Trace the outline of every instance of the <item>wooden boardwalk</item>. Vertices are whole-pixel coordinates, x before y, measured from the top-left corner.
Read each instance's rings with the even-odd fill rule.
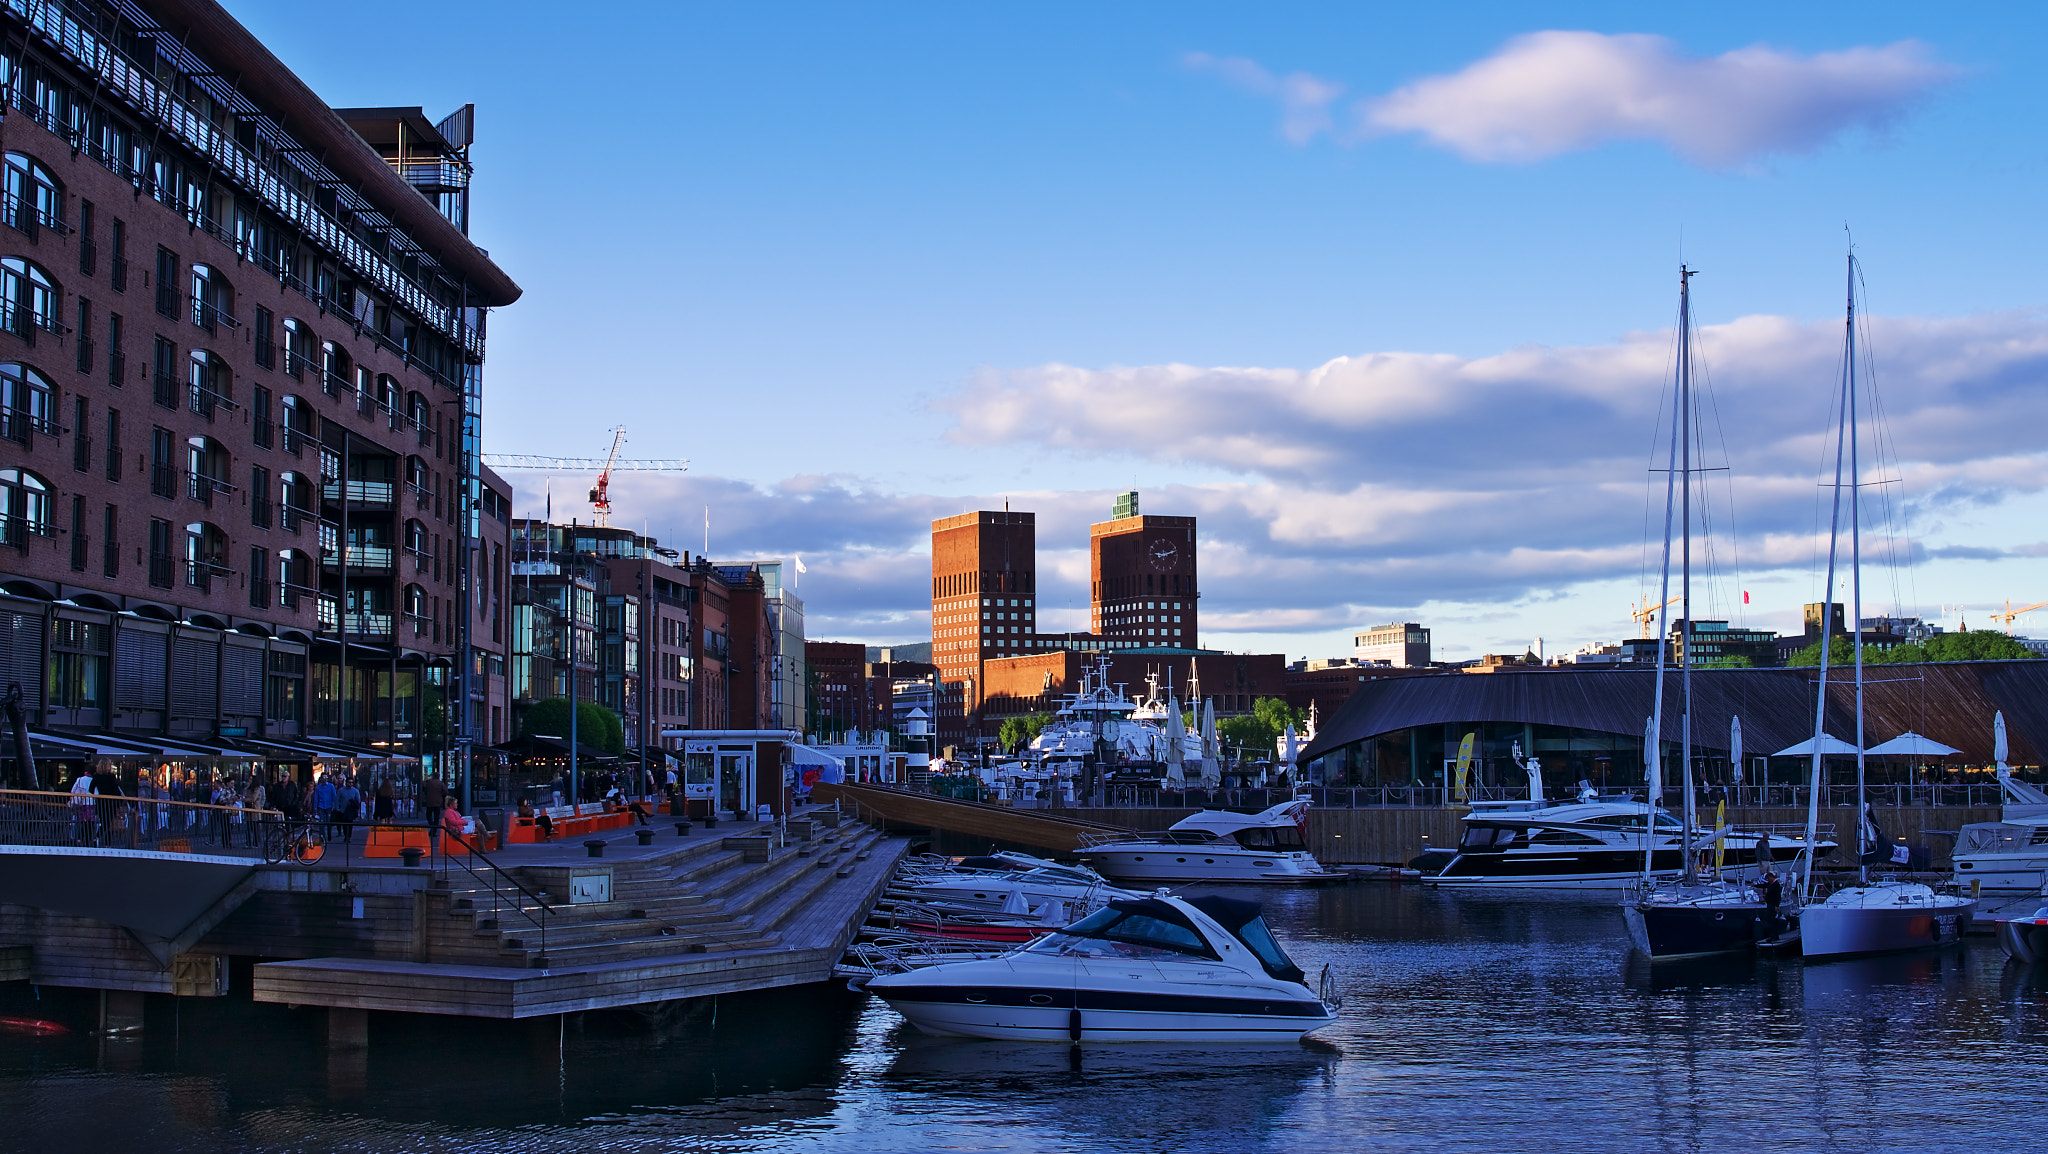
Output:
[[[1034,847],[1066,855],[1078,849],[1084,835],[1106,833],[1119,834],[1132,832],[1131,828],[1073,816],[1076,811],[1015,808],[936,796],[932,794],[882,786],[820,784],[814,787],[813,799],[835,800],[865,818],[871,817],[898,824],[947,831],[968,836]]]

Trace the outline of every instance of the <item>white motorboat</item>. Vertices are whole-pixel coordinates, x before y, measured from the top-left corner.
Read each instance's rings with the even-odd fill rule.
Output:
[[[1548,805],[1524,802],[1477,803],[1463,819],[1463,835],[1455,851],[1434,851],[1413,861],[1425,883],[1446,886],[1541,888],[1622,888],[1642,881],[1647,854],[1650,878],[1670,879],[1684,872],[1687,842],[1681,821],[1660,809],[1656,811],[1654,829],[1646,832],[1645,807],[1642,802],[1604,799]],[[1757,864],[1760,844],[1771,861],[1790,861],[1807,851],[1809,843],[1800,835],[1731,829],[1723,831],[1695,831],[1695,852],[1720,839],[1725,843],[1725,862],[1731,869]],[[1820,858],[1837,848],[1833,841],[1818,837],[1813,844]]]
[[[1962,826],[1953,854],[1953,880],[1957,886],[1996,892],[2039,892],[2048,882],[2048,815],[2010,817],[1998,822],[1974,823]]]
[[[1114,900],[1107,907],[1024,948],[993,959],[935,965],[869,979],[865,986],[924,1033],[943,1036],[1060,1042],[1289,1042],[1336,1020],[1337,1004],[1326,969],[1315,992],[1266,927],[1257,904],[1217,896],[1183,899],[1161,894]]]
[[[961,909],[1044,916],[1046,903],[1059,903],[1067,921],[1093,911],[1113,898],[1141,896],[1134,891],[1120,889],[1092,870],[1047,863],[1023,870],[968,867],[908,877],[899,886],[909,900]]]
[[[1207,809],[1177,822],[1165,831],[1132,836],[1111,834],[1085,835],[1077,856],[1084,863],[1114,882],[1317,884],[1345,880],[1348,875],[1326,869],[1308,850],[1303,835],[1303,820],[1311,801],[1301,797],[1250,815]]]
[[[1894,881],[1848,887],[1804,907],[1798,919],[1802,954],[1809,959],[1888,953],[1955,944],[1968,930],[1976,904],[1969,898],[1938,893],[1924,884]]]
[[[2029,914],[2009,917],[2001,916],[1994,919],[2001,946],[2010,957],[2024,964],[2030,964],[2048,958],[2048,904]]]

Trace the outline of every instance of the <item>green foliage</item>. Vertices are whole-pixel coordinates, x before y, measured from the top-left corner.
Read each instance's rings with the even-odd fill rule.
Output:
[[[580,744],[615,754],[624,753],[624,730],[620,717],[607,707],[592,701],[581,701],[576,715],[577,739]],[[538,702],[529,708],[522,719],[520,731],[522,735],[543,735],[567,740],[570,730],[569,702],[564,698],[553,698]]]
[[[436,745],[444,739],[448,731],[447,687],[429,684],[425,687],[422,735],[425,742],[430,745]]]
[[[1911,643],[1884,650],[1866,646],[1863,657],[1866,665],[1983,660],[2011,660],[2032,658],[2038,655],[2004,634],[1993,631],[1980,631],[1937,634],[1923,643]],[[1847,636],[1835,635],[1830,639],[1829,664],[1833,668],[1853,664],[1854,651]],[[1788,658],[1787,664],[1793,666],[1817,666],[1820,658],[1819,641]]]
[[[1250,714],[1218,720],[1218,732],[1227,746],[1244,748],[1256,755],[1271,754],[1288,724],[1293,723],[1299,733],[1305,721],[1305,713],[1290,706],[1283,698],[1266,697],[1256,700]]]
[[[1754,666],[1753,660],[1747,656],[1739,655],[1724,655],[1724,656],[1700,663],[1697,667],[1703,669],[1726,669],[1749,668]]]
[[[1035,713],[1008,718],[1001,724],[998,737],[1004,749],[1010,749],[1036,738],[1053,719],[1051,714]]]

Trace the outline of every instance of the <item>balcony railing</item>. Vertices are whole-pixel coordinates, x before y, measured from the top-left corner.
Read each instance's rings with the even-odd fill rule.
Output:
[[[110,349],[107,357],[108,375],[108,383],[115,387],[124,387],[126,380],[125,372],[126,364],[125,355],[116,349]]]
[[[152,494],[163,497],[174,497],[176,493],[176,471],[167,463],[157,462],[151,464],[150,481],[150,490]]]
[[[79,271],[81,275],[90,276],[95,275],[97,248],[91,240],[81,240],[79,247]]]
[[[219,326],[224,325],[232,329],[241,328],[241,322],[234,316],[213,303],[202,298],[194,297],[192,301],[192,320],[194,324],[210,333],[216,333]]]
[[[48,332],[61,337],[73,331],[53,315],[30,308],[13,301],[0,300],[0,328],[12,333],[33,347],[36,342],[38,332]]]
[[[352,570],[375,571],[389,571],[395,568],[396,551],[389,545],[351,544],[345,548],[348,568]],[[341,558],[331,553],[323,557],[323,569],[338,570]]]
[[[148,557],[148,581],[151,586],[168,589],[173,586],[173,559],[170,554],[153,552]]]
[[[5,222],[33,239],[40,229],[46,228],[65,236],[75,231],[50,210],[28,199],[10,192],[0,193],[0,213],[4,213]]]
[[[395,502],[395,487],[392,482],[378,481],[350,481],[346,487],[346,498],[349,503],[356,504],[389,507]],[[343,487],[339,482],[329,480],[323,486],[323,499],[330,503],[339,503],[343,498]]]
[[[110,259],[110,287],[116,292],[125,292],[127,286],[129,262],[124,256],[116,255]]]
[[[379,613],[357,612],[342,615],[342,621],[350,635],[368,637],[394,637],[394,617],[388,613]]]

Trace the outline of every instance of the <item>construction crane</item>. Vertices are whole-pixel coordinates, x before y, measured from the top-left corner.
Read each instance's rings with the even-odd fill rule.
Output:
[[[2014,609],[2010,600],[2006,600],[2004,613],[1991,613],[1992,619],[2003,623],[2009,635],[2015,620],[2020,616],[2035,610],[2048,607],[2048,601],[2039,602]]]
[[[625,441],[625,425],[613,428],[614,439],[608,456],[604,459],[547,457],[521,454],[483,454],[482,463],[494,469],[532,470],[561,473],[594,470],[598,472],[596,484],[589,490],[589,499],[594,507],[594,521],[597,526],[608,527],[611,508],[609,484],[612,473],[620,471],[645,471],[682,472],[688,469],[688,461],[683,459],[665,459],[621,460],[618,455]]]
[[[1679,602],[1683,597],[1676,595],[1656,607],[1650,607],[1646,595],[1640,605],[1632,605],[1631,617],[1639,624],[1641,638],[1648,639],[1652,636],[1650,623],[1652,618],[1664,608]]]

